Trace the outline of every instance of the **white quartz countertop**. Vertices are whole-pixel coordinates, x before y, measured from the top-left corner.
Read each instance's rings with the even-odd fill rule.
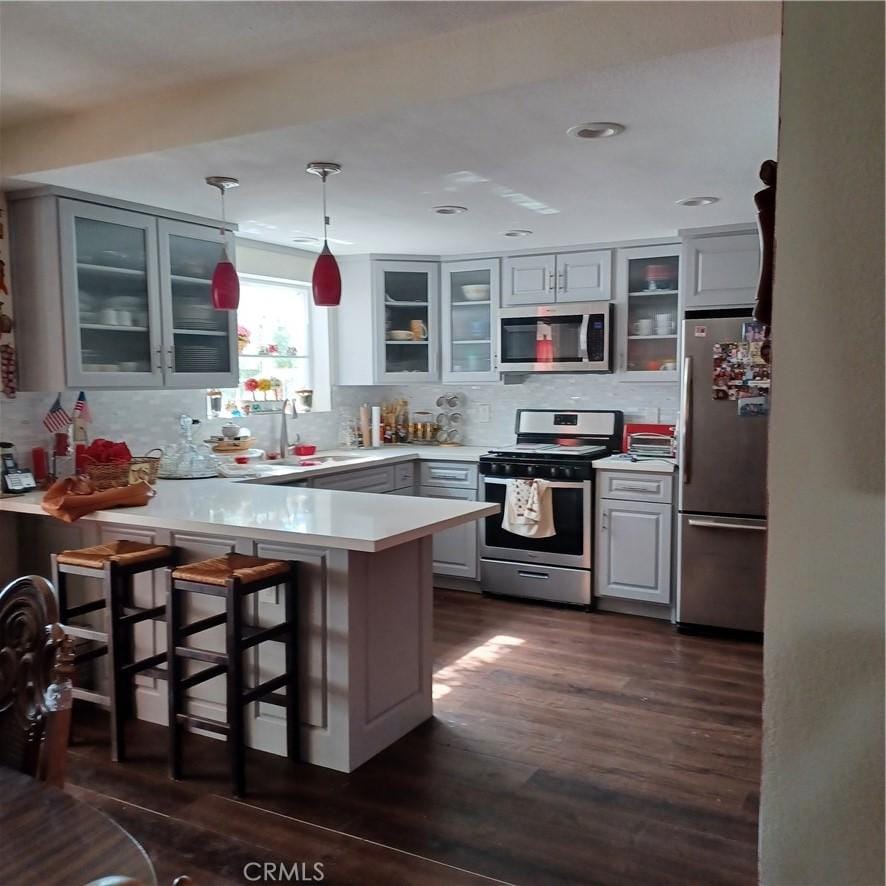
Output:
[[[200,480],[157,481],[157,495],[145,506],[98,511],[81,519],[119,525],[239,536],[256,539],[366,552],[381,551],[448,528],[498,513],[499,505],[443,499],[400,496],[394,500],[382,494],[312,489],[300,487],[237,483],[220,478]],[[41,507],[42,491],[0,499],[0,511],[47,516]]]
[[[630,456],[623,454],[618,454],[594,461],[593,466],[597,470],[640,471],[650,473],[673,473],[676,469],[676,460],[672,458],[652,458],[640,457],[637,461],[632,461]]]
[[[480,457],[488,452],[491,447],[443,446],[414,447],[397,445],[368,450],[355,449],[349,450],[345,449],[320,452],[304,458],[304,462],[320,462],[312,465],[284,464],[277,461],[260,462],[257,468],[258,475],[247,478],[253,483],[274,484],[307,480],[315,477],[347,472],[377,465],[386,465],[416,460],[464,462],[477,463]]]

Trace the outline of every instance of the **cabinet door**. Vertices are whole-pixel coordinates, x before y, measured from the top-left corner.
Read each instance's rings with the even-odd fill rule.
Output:
[[[477,522],[470,522],[435,533],[433,539],[433,570],[436,574],[452,576],[468,579],[477,579],[478,573]],[[476,491],[461,489],[450,489],[443,487],[423,487],[421,489],[421,497],[428,497],[477,501]]]
[[[431,262],[374,261],[373,283],[377,323],[376,334],[382,345],[378,350],[377,383],[403,383],[433,381],[438,378],[438,352],[440,347],[438,328],[439,300],[439,264]]]
[[[556,302],[564,302],[602,300],[609,301],[612,296],[612,250],[595,250],[581,253],[561,254],[556,257]]]
[[[555,255],[538,255],[505,258],[503,264],[502,306],[514,306],[553,303],[555,299]]]
[[[496,381],[500,374],[495,370],[492,345],[497,319],[497,306],[499,302],[499,259],[447,264],[443,266],[441,309],[442,325],[442,380],[450,382]]]
[[[66,380],[69,387],[118,387],[149,388],[162,386],[160,297],[158,275],[156,219],[149,215],[64,199],[59,202],[59,222],[63,309],[65,317],[65,343]]]
[[[692,238],[686,241],[684,264],[686,281],[684,303],[684,309],[713,306],[742,306],[751,304],[755,301],[760,258],[758,234],[749,232],[735,235],[713,235],[705,237]]]
[[[638,247],[617,250],[616,286],[618,354],[617,367],[623,381],[678,381],[678,334],[679,308],[680,248],[678,244],[660,246]]]
[[[665,504],[598,499],[595,577],[596,595],[669,604],[671,595],[671,505]]]
[[[239,382],[236,330],[236,312],[214,310],[211,301],[211,278],[216,265],[221,260],[227,244],[229,257],[233,258],[233,245],[230,238],[223,240],[217,230],[201,225],[159,220],[160,275],[164,328],[163,355],[167,386],[183,388],[222,387],[237,387]]]
[[[394,476],[392,467],[382,467],[380,468],[372,468],[324,477],[319,477],[313,480],[312,484],[314,488],[321,489],[378,493],[389,493],[394,487]]]

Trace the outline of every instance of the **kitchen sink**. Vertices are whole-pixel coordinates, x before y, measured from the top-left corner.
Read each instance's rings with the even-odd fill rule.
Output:
[[[288,466],[318,467],[325,464],[345,462],[365,459],[366,455],[330,455],[328,456],[311,456],[297,457],[293,456],[277,460],[275,464],[290,465]]]

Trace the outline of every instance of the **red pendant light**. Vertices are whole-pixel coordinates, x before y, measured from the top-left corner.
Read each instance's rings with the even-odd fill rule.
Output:
[[[323,218],[324,237],[322,250],[315,264],[312,277],[313,300],[315,305],[327,307],[339,306],[341,299],[341,278],[337,261],[328,247],[327,234],[329,219],[326,210],[326,177],[342,172],[340,164],[331,162],[316,161],[307,164],[306,173],[317,175],[321,178],[322,184]]]
[[[224,244],[222,258],[215,267],[211,282],[211,296],[213,307],[217,310],[227,310],[236,311],[239,305],[240,288],[238,275],[234,266],[228,258],[226,241]],[[228,189],[238,187],[240,182],[235,178],[219,176],[211,176],[206,178],[207,184],[218,189],[221,195],[222,225],[220,232],[224,242],[226,237],[225,194]]]

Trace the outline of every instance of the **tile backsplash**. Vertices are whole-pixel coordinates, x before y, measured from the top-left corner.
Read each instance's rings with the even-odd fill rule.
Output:
[[[523,384],[442,385],[422,384],[404,386],[338,387],[333,390],[333,409],[329,412],[305,414],[289,420],[288,433],[292,442],[296,434],[323,449],[337,447],[342,415],[354,415],[361,404],[401,398],[409,399],[411,409],[437,411],[435,400],[444,392],[456,391],[464,396],[464,443],[474,445],[496,445],[513,441],[516,408],[623,409],[626,420],[673,423],[678,419],[679,387],[677,383],[624,383],[611,376],[571,374],[555,375],[529,375]],[[140,455],[155,447],[177,442],[177,417],[184,412],[203,421],[195,440],[217,433],[225,420],[205,420],[206,400],[204,390],[157,390],[153,391],[86,391],[92,416],[91,436],[126,440],[133,452]],[[0,399],[0,439],[15,443],[21,463],[29,464],[31,447],[48,444],[49,436],[41,423],[56,394],[52,393],[20,393],[15,400]],[[258,448],[276,449],[281,417],[277,416],[253,416],[243,421],[255,437]],[[70,412],[77,394],[69,391],[62,396],[62,405]]]

